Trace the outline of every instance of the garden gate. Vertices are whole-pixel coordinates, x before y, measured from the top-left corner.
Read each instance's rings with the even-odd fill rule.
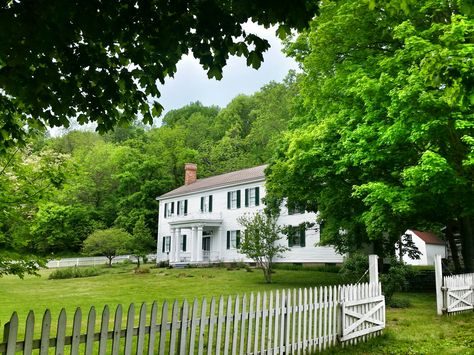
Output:
[[[436,285],[437,301],[437,313],[440,315],[444,313],[448,314],[457,313],[474,309],[474,273],[461,274],[457,275],[445,276],[443,278],[442,271],[441,256],[436,254],[435,259]]]

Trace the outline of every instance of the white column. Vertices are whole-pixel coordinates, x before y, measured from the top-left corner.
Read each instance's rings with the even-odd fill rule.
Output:
[[[171,228],[171,234],[170,247],[169,258],[169,262],[175,262],[175,241],[174,243],[176,233],[175,232],[175,228]]]
[[[191,260],[192,262],[196,262],[197,260],[197,227],[192,227],[191,230],[191,243],[190,247],[191,255]]]
[[[196,257],[197,255],[196,261],[200,262],[203,261],[202,245],[203,231],[203,226],[198,226],[197,229],[197,252]]]
[[[213,244],[215,245],[214,249],[217,253],[217,259],[220,260],[222,259],[222,255],[223,255],[221,250],[223,242],[222,239],[221,232],[222,228],[220,227],[219,226],[216,230],[216,234],[214,238]]]
[[[178,262],[180,261],[180,243],[182,236],[181,232],[181,228],[177,228],[177,233],[175,233],[175,246],[176,256],[175,261]]]

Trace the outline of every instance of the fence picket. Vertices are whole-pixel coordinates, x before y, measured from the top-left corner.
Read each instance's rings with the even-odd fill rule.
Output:
[[[332,290],[333,292],[332,287],[329,287],[328,290],[327,312],[327,344],[328,346],[332,344],[332,296],[333,298]]]
[[[214,297],[212,297],[210,305],[209,321],[208,334],[208,340],[207,345],[208,355],[212,355],[213,344],[214,326],[216,319],[215,314],[216,302]]]
[[[280,294],[279,290],[276,290],[275,295],[275,305],[274,328],[273,347],[273,351],[268,354],[274,353],[272,354],[277,355],[280,351],[280,343],[279,339],[280,325],[280,311],[281,313],[280,303],[281,297],[280,299]]]
[[[308,313],[308,292],[307,288],[304,288],[303,291],[303,338],[302,349],[303,353],[307,353],[307,333]]]
[[[266,331],[265,333],[266,327],[266,323],[267,315],[266,317],[267,307],[267,293],[263,291],[262,302],[262,308],[261,312],[262,316],[262,322],[260,340],[260,353],[263,354],[265,353],[265,341]]]
[[[30,310],[27,317],[26,322],[24,341],[24,344],[23,355],[30,355],[32,354],[33,346],[34,328],[35,320],[34,312]]]
[[[254,314],[253,309],[254,311],[254,296],[253,291],[250,295],[249,305],[248,324],[247,343],[247,348],[246,352],[251,354],[252,338],[252,331]]]
[[[185,355],[186,351],[187,334],[188,322],[188,314],[189,306],[187,300],[184,300],[183,303],[181,310],[181,323],[179,339],[179,354],[181,355]]]
[[[248,316],[247,309],[247,298],[246,294],[243,294],[242,299],[242,306],[241,319],[240,340],[239,355],[243,355],[244,353],[245,346],[246,326],[246,321]]]
[[[152,355],[155,354],[156,332],[157,334],[157,315],[158,305],[156,301],[152,303],[150,318],[150,324],[148,337],[148,355]]]
[[[198,355],[203,355],[204,343],[204,338],[206,325],[209,323],[206,317],[207,305],[206,298],[203,298],[201,306],[201,314],[199,328],[199,334],[198,351]]]
[[[238,335],[241,317],[240,310],[240,298],[238,294],[235,299],[234,314],[233,332],[232,343],[232,355],[236,355],[237,353],[237,349]]]
[[[273,291],[270,291],[268,307],[268,326],[267,345],[267,349],[266,349],[268,354],[271,354],[271,350],[273,349],[273,314],[274,310],[273,305],[274,300],[273,299]]]
[[[46,310],[43,317],[42,324],[41,332],[40,349],[40,355],[47,355],[49,351],[49,340],[50,336],[51,318],[51,314],[49,310]]]
[[[227,355],[229,351],[230,337],[230,333],[232,321],[232,300],[231,296],[228,296],[226,310],[225,334],[224,341],[224,355]]]
[[[112,349],[112,354],[114,355],[118,355],[120,350],[121,327],[122,319],[122,306],[119,304],[116,309],[115,313],[114,322],[113,334]]]
[[[194,298],[193,304],[192,307],[191,319],[190,330],[189,349],[189,353],[190,355],[194,354],[195,342],[196,333],[196,329],[198,322],[198,303],[197,298]]]
[[[290,289],[287,290],[286,305],[285,326],[285,347],[284,352],[289,354],[290,353],[292,348],[291,349],[290,336],[292,323],[291,325],[292,304],[291,291]]]
[[[162,308],[161,321],[160,329],[160,333],[159,348],[158,353],[159,355],[163,355],[165,354],[166,344],[167,326],[168,322],[168,302],[164,301]]]
[[[259,342],[260,319],[261,317],[261,295],[259,291],[257,294],[256,301],[255,322],[255,328],[253,346],[254,344],[254,354],[258,354]]]
[[[313,352],[314,350],[313,345],[314,347],[314,340],[312,327],[313,323],[313,318],[312,320],[314,310],[313,293],[313,288],[309,288],[308,291],[308,319],[307,324],[308,344],[307,348],[309,353]]]
[[[169,350],[169,354],[175,354],[176,342],[177,335],[178,331],[179,323],[178,315],[179,311],[179,305],[177,300],[175,300],[173,304],[172,310],[171,329],[170,339]]]
[[[7,323],[5,328],[4,335],[4,340],[7,344],[6,355],[14,355],[16,351],[16,345],[18,333],[18,316],[16,312],[14,312],[11,317],[9,323]]]
[[[124,354],[126,355],[130,355],[132,354],[133,334],[134,323],[135,313],[135,307],[133,303],[131,303],[128,310],[127,315],[126,330],[125,341]]]
[[[319,289],[319,300],[318,329],[318,349],[320,353],[323,348],[323,335],[322,328],[323,322],[322,324],[323,316],[323,289],[321,286]]]
[[[86,340],[85,349],[85,354],[87,355],[91,355],[93,351],[93,347],[95,330],[95,326],[96,316],[95,307],[92,306],[90,310],[88,315],[87,328]]]
[[[56,344],[55,354],[60,355],[64,354],[65,341],[66,333],[66,327],[67,319],[66,312],[64,308],[62,308],[58,319],[56,338],[57,339]]]
[[[146,303],[142,303],[139,313],[139,320],[137,336],[138,337],[137,342],[136,354],[143,354],[145,346],[146,324],[147,311],[146,310]]]
[[[296,334],[297,326],[297,306],[298,308],[296,289],[293,289],[292,298],[292,306],[293,304],[291,326],[292,331],[291,344],[290,348],[293,354],[297,348],[297,332]]]
[[[109,306],[105,305],[102,313],[101,322],[99,341],[99,355],[104,355],[106,354],[107,346],[108,335],[109,317]]]
[[[78,307],[75,312],[73,321],[73,325],[71,343],[71,355],[78,355],[79,353],[80,339],[81,332],[82,312],[80,308]]]
[[[220,354],[221,350],[221,345],[222,329],[224,321],[225,316],[224,315],[224,299],[221,295],[219,299],[218,310],[217,326],[215,354]]]
[[[302,346],[302,307],[303,303],[302,294],[302,290],[300,287],[298,290],[298,306],[297,311],[298,315],[298,319],[297,338],[297,344],[296,349],[298,354],[302,353],[301,352]]]

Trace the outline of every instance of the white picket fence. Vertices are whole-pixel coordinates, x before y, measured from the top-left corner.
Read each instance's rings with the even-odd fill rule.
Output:
[[[366,283],[365,284],[273,291],[233,297],[212,298],[209,304],[205,298],[199,303],[196,298],[191,306],[185,299],[181,304],[176,301],[171,304],[164,302],[159,313],[158,303],[153,303],[149,313],[146,304],[142,304],[137,316],[134,304],[129,305],[126,319],[123,325],[122,306],[116,307],[114,319],[111,319],[109,307],[104,307],[99,323],[94,306],[89,311],[86,324],[82,322],[82,311],[78,308],[73,316],[72,326],[67,324],[65,309],[60,312],[56,327],[56,334],[51,334],[52,316],[49,310],[45,312],[40,327],[36,325],[34,312],[30,312],[26,320],[26,326],[20,340],[18,315],[14,313],[4,328],[3,341],[0,345],[0,354],[12,355],[16,353],[31,354],[33,350],[39,349],[39,354],[47,354],[54,350],[54,354],[64,354],[66,350],[71,354],[145,354],[289,354],[321,351],[339,343],[352,344],[379,334],[385,325],[385,303],[380,284]]]
[[[66,258],[50,260],[46,263],[46,267],[51,269],[52,268],[75,267],[86,266],[92,266],[103,265],[108,264],[108,259],[104,256],[98,256],[94,257],[86,257],[70,258]],[[112,264],[120,263],[125,261],[136,262],[136,257],[129,255],[123,255],[115,257],[112,261]],[[149,261],[156,259],[156,254],[149,254],[147,257]]]
[[[442,313],[451,314],[455,314],[471,310],[474,310],[474,273],[460,274],[458,275],[442,276],[441,256],[436,254],[435,259],[436,285],[437,295],[437,313],[441,315]]]

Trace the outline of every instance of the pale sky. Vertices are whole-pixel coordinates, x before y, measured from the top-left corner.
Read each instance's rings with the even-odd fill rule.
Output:
[[[184,56],[177,65],[177,71],[174,78],[167,78],[164,85],[157,85],[162,95],[158,100],[164,107],[164,111],[161,117],[168,111],[180,108],[192,102],[198,101],[207,106],[216,105],[223,108],[236,96],[240,94],[252,95],[263,86],[271,81],[281,82],[290,69],[298,69],[297,63],[292,59],[287,57],[281,52],[282,44],[275,34],[276,27],[267,29],[253,23],[248,23],[244,25],[246,32],[254,33],[269,41],[271,47],[264,54],[264,61],[258,70],[246,66],[246,59],[241,57],[230,57],[223,71],[223,77],[220,81],[208,78],[198,61],[192,55]],[[95,130],[96,124],[92,123],[81,126],[72,121],[70,129]],[[56,127],[48,129],[51,135],[56,136],[64,134],[66,129]],[[155,124],[160,125],[161,119],[155,118]]]
[[[220,81],[208,78],[206,73],[195,58],[189,55],[183,58],[177,65],[177,72],[173,78],[167,78],[164,86],[160,85],[158,87],[162,95],[159,101],[164,107],[165,111],[179,108],[192,102],[199,101],[205,106],[216,105],[224,108],[237,94],[252,94],[257,91],[263,86],[273,80],[279,82],[284,78],[290,69],[297,69],[297,63],[292,59],[287,57],[281,52],[282,48],[281,41],[275,36],[275,28],[266,29],[248,22],[245,26],[246,31],[255,33],[268,40],[271,46],[269,50],[264,53],[264,61],[258,71],[247,66],[245,58],[240,57],[230,57],[223,73],[223,77]]]

